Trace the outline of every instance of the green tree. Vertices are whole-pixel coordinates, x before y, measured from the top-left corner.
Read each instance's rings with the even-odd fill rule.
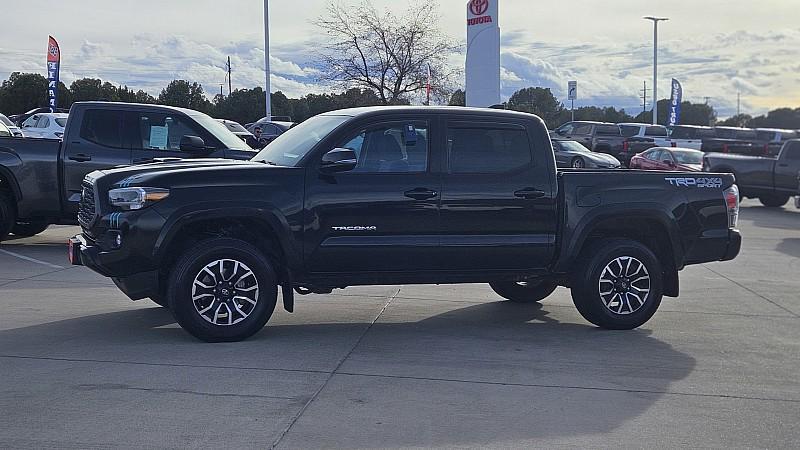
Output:
[[[548,127],[552,129],[558,125],[559,118],[564,109],[563,105],[556,99],[549,88],[533,87],[529,87],[517,91],[512,95],[507,103],[507,108],[511,110],[526,112],[534,114],[543,119]]]
[[[76,80],[71,84],[70,89],[72,93],[74,101],[120,101],[118,93],[118,88],[109,82],[103,82],[99,79],[84,78]]]
[[[192,109],[203,112],[211,112],[213,104],[205,97],[203,89],[201,85],[195,82],[191,83],[185,80],[173,80],[161,92],[158,98],[158,103],[166,105]]]
[[[738,114],[716,123],[716,125],[721,126],[743,127],[747,126],[753,119],[750,115],[746,114]]]
[[[462,89],[458,89],[453,92],[448,103],[449,106],[466,106],[466,93]]]
[[[681,103],[681,115],[679,124],[684,125],[698,125],[707,126],[714,125],[717,119],[716,111],[710,105],[699,103],[693,103],[686,101]],[[664,125],[668,125],[668,119],[670,100],[663,99],[658,101],[658,123]],[[639,122],[648,123],[652,123],[652,110],[637,114],[635,120]]]
[[[771,111],[766,115],[755,117],[748,122],[747,126],[761,128],[772,128],[795,129],[800,129],[800,108],[793,109],[791,108],[779,108]]]

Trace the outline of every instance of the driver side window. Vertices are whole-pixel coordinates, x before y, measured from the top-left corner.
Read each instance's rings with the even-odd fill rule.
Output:
[[[423,122],[412,122],[380,125],[363,129],[347,138],[339,147],[353,150],[357,156],[357,166],[349,173],[418,173],[427,171],[429,150],[428,139],[428,126]]]

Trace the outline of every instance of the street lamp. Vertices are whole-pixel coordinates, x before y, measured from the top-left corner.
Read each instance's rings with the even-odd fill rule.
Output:
[[[265,87],[266,105],[266,119],[271,121],[271,95],[270,62],[269,23],[268,4],[268,0],[264,0],[264,24],[265,46],[265,71],[266,83]]]
[[[643,19],[653,21],[654,27],[654,46],[653,69],[653,115],[652,124],[657,125],[658,112],[657,101],[658,103],[657,84],[657,78],[658,38],[658,22],[670,20],[667,18],[648,16]]]

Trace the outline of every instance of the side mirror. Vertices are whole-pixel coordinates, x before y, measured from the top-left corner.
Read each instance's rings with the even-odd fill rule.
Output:
[[[198,136],[184,135],[180,141],[180,150],[187,153],[194,154],[204,154],[208,153],[208,149],[206,148],[204,140]]]
[[[323,155],[320,168],[323,173],[329,173],[344,172],[352,170],[357,166],[357,155],[353,150],[344,148],[336,148]]]

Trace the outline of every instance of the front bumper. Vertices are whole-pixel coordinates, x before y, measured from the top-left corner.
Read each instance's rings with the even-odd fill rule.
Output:
[[[77,235],[69,239],[69,260],[72,265],[80,265],[85,266],[100,274],[111,278],[115,285],[132,300],[136,300],[157,295],[159,291],[159,270],[149,270],[130,274],[120,275],[108,268],[118,266],[125,256],[123,251],[105,251],[97,245],[88,240],[82,235]]]

